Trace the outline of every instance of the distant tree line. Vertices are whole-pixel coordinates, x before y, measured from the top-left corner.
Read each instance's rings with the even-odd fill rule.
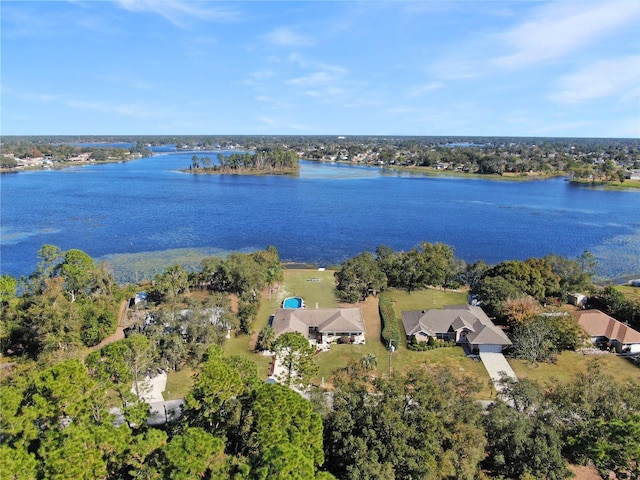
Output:
[[[230,146],[261,153],[256,159],[238,153],[227,167],[230,171],[251,170],[259,171],[295,168],[293,154],[308,160],[334,160],[375,165],[401,166],[419,169],[453,171],[463,173],[524,176],[529,175],[565,175],[580,181],[605,182],[623,182],[628,169],[640,169],[640,142],[636,139],[490,137],[368,136],[259,136],[255,135],[217,136],[78,136],[3,137],[2,154],[14,153],[20,158],[47,152],[57,161],[72,156],[71,151],[80,147],[71,147],[67,143],[110,142],[125,142],[133,144],[132,153],[152,154],[144,145],[162,145],[171,144],[192,149],[208,150]],[[202,157],[194,156],[191,169],[221,168],[222,164],[214,165],[214,159],[206,155]],[[100,149],[85,150],[102,157]],[[271,152],[282,151],[270,159]],[[283,159],[284,151],[292,157]],[[3,162],[10,166],[9,156]],[[119,152],[113,151],[110,156],[117,156]]]
[[[62,164],[84,153],[89,153],[92,160],[99,161],[105,161],[111,159],[126,160],[134,156],[148,157],[152,155],[152,151],[143,144],[135,142],[128,148],[108,147],[98,145],[90,146],[71,145],[63,143],[54,143],[34,142],[19,137],[15,141],[3,139],[2,152],[2,166],[8,168],[17,166],[13,157],[22,159],[45,158],[54,163]]]

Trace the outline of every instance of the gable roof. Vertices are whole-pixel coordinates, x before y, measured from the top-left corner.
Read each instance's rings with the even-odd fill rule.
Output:
[[[356,332],[364,333],[365,329],[362,314],[360,308],[337,308],[333,309],[277,309],[272,322],[272,326],[277,336],[287,332],[296,331],[307,337],[309,327],[317,327],[320,333],[345,332],[355,333]]]
[[[467,335],[467,339],[469,343],[481,345],[511,345],[512,343],[503,331],[497,327],[493,326],[493,327],[486,325],[479,325],[475,331]]]
[[[405,311],[401,312],[406,333],[409,337],[423,331],[428,336],[434,336],[452,331],[468,330],[467,338],[469,342],[476,344],[496,345],[511,345],[512,343],[506,335],[500,328],[496,327],[486,314],[479,306],[467,305],[451,305],[440,309]]]
[[[640,333],[601,311],[596,309],[584,310],[574,312],[579,324],[585,331],[589,335],[593,337],[599,336],[606,337],[610,340],[617,340],[620,344],[640,343]]]

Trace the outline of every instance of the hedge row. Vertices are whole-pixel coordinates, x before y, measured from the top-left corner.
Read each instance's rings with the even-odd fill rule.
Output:
[[[379,298],[379,311],[382,322],[382,327],[381,336],[385,346],[389,346],[391,340],[393,341],[396,347],[399,345],[400,337],[400,330],[393,306],[393,300],[387,295],[382,294]]]
[[[410,343],[409,341],[407,346],[409,350],[420,351],[426,351],[441,348],[449,347],[453,347],[457,344],[453,341],[436,340],[431,337],[428,342],[418,342],[413,339]]]

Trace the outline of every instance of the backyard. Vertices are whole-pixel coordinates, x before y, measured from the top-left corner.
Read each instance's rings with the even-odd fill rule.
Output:
[[[330,351],[318,354],[316,360],[320,370],[312,383],[331,388],[330,378],[333,372],[353,362],[359,362],[364,355],[373,354],[377,357],[377,367],[372,374],[379,375],[389,374],[390,369],[394,372],[403,372],[413,366],[422,365],[444,366],[462,374],[469,374],[480,379],[481,394],[484,399],[492,394],[493,389],[482,363],[466,358],[461,347],[444,348],[423,352],[414,352],[407,349],[404,332],[400,321],[402,337],[400,347],[391,356],[380,338],[381,325],[378,309],[378,299],[370,296],[366,301],[356,304],[338,303],[335,294],[334,272],[330,270],[323,271],[300,269],[286,269],[284,284],[277,294],[272,294],[271,299],[263,298],[259,315],[254,327],[255,333],[268,324],[269,317],[287,296],[295,296],[303,298],[307,308],[330,308],[334,307],[361,308],[364,317],[366,333],[366,345],[332,345]],[[395,309],[398,319],[402,310],[429,308],[440,308],[444,305],[466,303],[467,299],[466,292],[455,292],[432,289],[428,289],[410,293],[394,290],[388,291],[395,303]],[[246,335],[229,340],[225,345],[225,350],[230,354],[238,354],[249,355],[258,365],[260,375],[266,377],[268,373],[270,357],[249,352],[250,342]]]

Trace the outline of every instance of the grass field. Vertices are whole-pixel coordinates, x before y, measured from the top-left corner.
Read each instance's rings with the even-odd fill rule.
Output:
[[[596,361],[601,363],[602,371],[622,382],[629,380],[634,380],[640,382],[640,368],[625,358],[614,354],[590,355],[567,351],[558,355],[556,364],[542,363],[532,367],[525,360],[508,360],[518,378],[527,378],[542,384],[549,384],[568,381],[574,379],[578,374],[586,372],[587,366],[590,361]]]
[[[624,294],[627,298],[635,300],[640,300],[640,289],[639,287],[635,287],[628,285],[619,285],[614,287],[616,288],[614,289],[618,290]]]

